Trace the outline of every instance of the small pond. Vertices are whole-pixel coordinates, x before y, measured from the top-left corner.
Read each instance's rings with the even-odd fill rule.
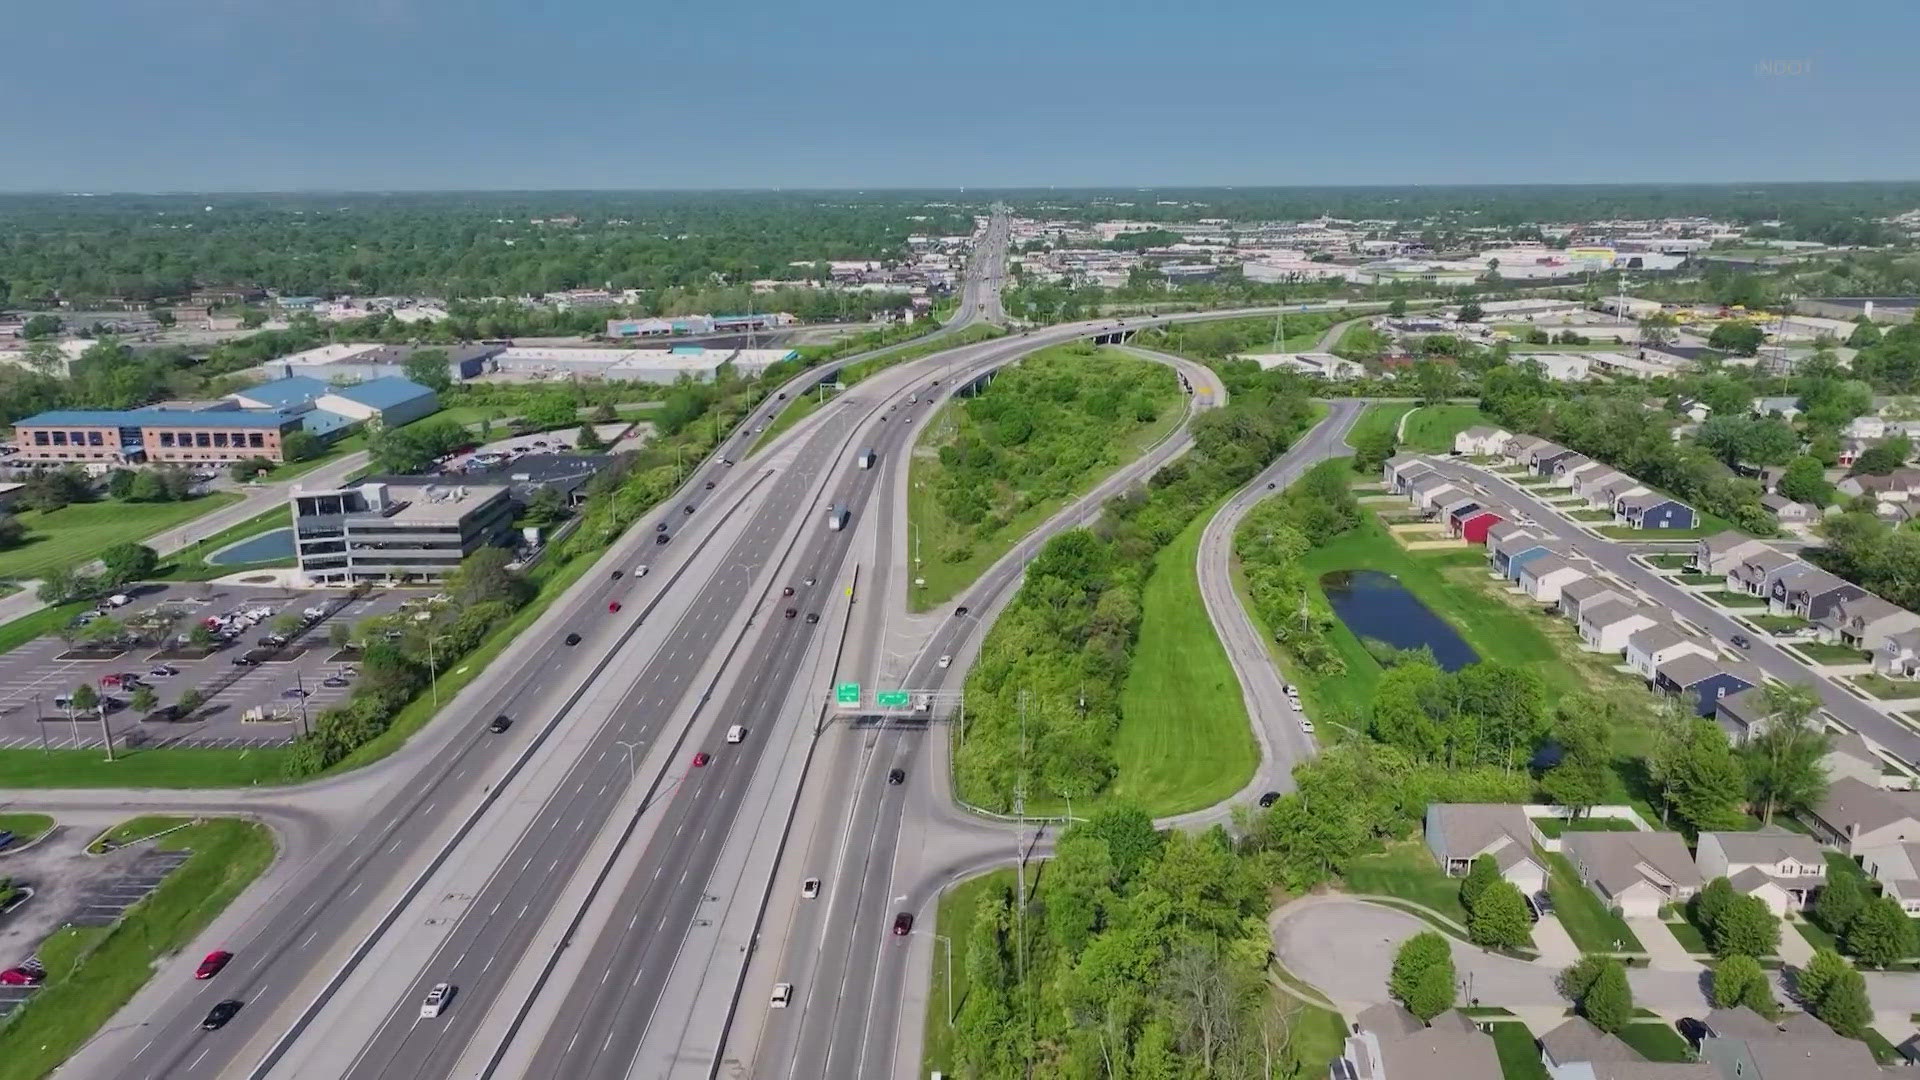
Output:
[[[211,565],[241,565],[292,559],[294,555],[293,528],[283,527],[240,540],[206,556],[204,561]]]
[[[1479,661],[1479,657],[1457,632],[1391,575],[1371,570],[1329,572],[1320,581],[1336,616],[1360,639],[1378,639],[1402,651],[1428,647],[1441,668],[1450,672]]]

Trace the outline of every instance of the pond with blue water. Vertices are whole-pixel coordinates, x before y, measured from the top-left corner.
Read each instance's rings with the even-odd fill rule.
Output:
[[[1477,654],[1446,620],[1437,615],[1392,575],[1372,570],[1336,571],[1323,576],[1320,583],[1337,618],[1362,640],[1375,639],[1400,650],[1429,649],[1441,668],[1450,672],[1480,661]]]
[[[294,559],[293,528],[283,527],[240,540],[206,556],[203,560],[210,565],[245,565]]]

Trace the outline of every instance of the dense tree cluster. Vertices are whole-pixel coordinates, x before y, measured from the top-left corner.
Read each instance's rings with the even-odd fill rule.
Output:
[[[1863,975],[1836,952],[1822,949],[1818,951],[1797,974],[1794,981],[1794,996],[1815,1016],[1846,1037],[1861,1038],[1872,1019],[1872,1010]]]
[[[1871,887],[1857,872],[1834,873],[1816,899],[1811,919],[1832,935],[1846,952],[1865,964],[1882,967],[1913,955],[1916,947],[1914,927],[1895,897],[1874,894]]]
[[[1624,963],[1616,958],[1596,955],[1588,955],[1561,972],[1558,981],[1561,992],[1574,1003],[1578,1013],[1599,1029],[1610,1034],[1617,1034],[1633,1019],[1634,1005]]]
[[[1470,664],[1453,673],[1445,672],[1428,657],[1416,656],[1387,668],[1376,686],[1367,719],[1369,733],[1381,743],[1401,749],[1417,761],[1453,767],[1495,765],[1508,770],[1525,765],[1548,728],[1550,714],[1546,690],[1538,675],[1526,669],[1491,661]]]
[[[1156,834],[1148,815],[1135,808],[1112,805],[1067,828],[1021,910],[1015,888],[995,887],[977,904],[964,946],[969,990],[957,1016],[957,1074],[991,1080],[1037,1076],[1122,1076],[1164,1080],[1193,1076],[1244,1078],[1290,1075],[1325,1063],[1296,1061],[1290,1050],[1289,1011],[1267,990],[1263,973],[1268,953],[1265,884],[1254,861],[1239,856],[1225,832]]]
[[[1772,956],[1780,946],[1781,924],[1760,897],[1735,891],[1726,877],[1712,879],[1690,902],[1693,922],[1700,928],[1711,952],[1722,961],[1736,955],[1754,958]]]
[[[1281,646],[1303,666],[1319,675],[1337,675],[1345,670],[1345,661],[1330,640],[1336,619],[1300,565],[1303,558],[1313,548],[1358,524],[1361,511],[1348,483],[1347,471],[1337,463],[1324,463],[1313,468],[1280,495],[1263,500],[1250,511],[1235,534],[1234,543],[1253,608]]]

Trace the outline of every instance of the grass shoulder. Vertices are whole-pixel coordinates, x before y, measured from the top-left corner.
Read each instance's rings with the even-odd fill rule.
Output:
[[[223,490],[177,502],[131,502],[116,500],[72,504],[55,511],[26,510],[15,515],[28,532],[21,544],[0,553],[0,578],[33,579],[53,568],[89,562],[107,548],[119,543],[144,541],[158,533],[242,500],[242,494]]]

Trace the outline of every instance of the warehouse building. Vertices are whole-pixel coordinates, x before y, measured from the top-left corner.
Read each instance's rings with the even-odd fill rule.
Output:
[[[755,378],[774,363],[796,356],[792,349],[729,349],[688,345],[669,348],[629,349],[544,347],[508,347],[491,360],[494,376],[507,381],[567,380],[576,378],[670,384],[684,377],[703,382],[714,380],[720,367],[730,364],[740,377]]]

